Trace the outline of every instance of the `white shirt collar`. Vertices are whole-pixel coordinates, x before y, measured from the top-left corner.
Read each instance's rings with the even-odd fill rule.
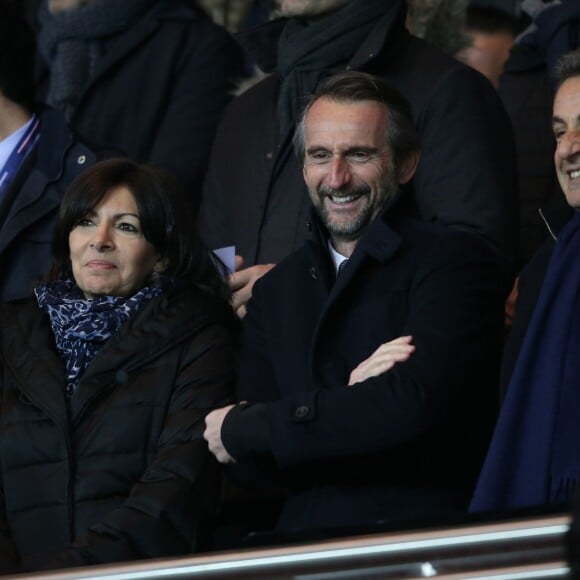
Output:
[[[344,261],[348,260],[348,257],[344,256],[335,250],[331,243],[330,239],[328,239],[328,246],[335,268],[335,273],[337,273],[340,266]]]

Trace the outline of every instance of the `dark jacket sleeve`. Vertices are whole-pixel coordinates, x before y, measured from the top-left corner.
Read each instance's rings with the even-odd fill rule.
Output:
[[[156,453],[122,505],[108,514],[70,547],[59,554],[47,567],[62,567],[185,554],[196,550],[201,540],[200,536],[215,512],[220,488],[219,469],[203,438],[205,416],[211,410],[231,402],[233,379],[233,355],[230,334],[222,327],[215,325],[206,328],[182,348],[182,364],[174,378],[175,384],[168,406]]]
[[[257,409],[251,414],[250,409],[227,416],[222,431],[226,447],[240,463],[261,453],[272,456],[278,467],[284,468],[310,461],[378,452],[414,441],[444,427],[483,396],[479,390],[486,389],[497,398],[496,386],[481,380],[482,375],[496,376],[501,346],[505,288],[492,253],[476,237],[460,235],[460,239],[450,236],[434,247],[419,269],[408,292],[408,317],[401,335],[412,334],[416,350],[409,361],[398,364],[390,371],[351,387],[344,385],[307,390],[298,384],[294,393],[282,398],[277,394],[269,350],[276,347],[277,338],[263,335],[267,311],[262,310],[266,283],[258,285],[248,309],[245,342],[237,390]],[[267,430],[262,427],[256,416],[266,416]],[[314,377],[319,372],[314,362]]]

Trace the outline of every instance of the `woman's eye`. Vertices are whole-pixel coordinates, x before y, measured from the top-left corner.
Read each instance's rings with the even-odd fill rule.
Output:
[[[93,223],[91,219],[87,218],[82,218],[75,223],[75,227],[87,227],[93,225]]]
[[[129,233],[138,233],[139,231],[137,227],[132,224],[126,222],[122,222],[116,227],[122,231]]]

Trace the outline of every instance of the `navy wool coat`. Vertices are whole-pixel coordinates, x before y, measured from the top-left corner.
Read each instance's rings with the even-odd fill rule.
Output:
[[[497,401],[497,380],[503,328],[503,303],[508,287],[489,248],[474,235],[402,218],[392,209],[376,219],[359,242],[346,267],[334,284],[334,272],[324,235],[315,228],[314,237],[257,283],[244,322],[243,343],[237,387],[237,400],[249,402],[227,416],[222,429],[224,445],[238,461],[231,472],[240,484],[281,484],[290,489],[278,526],[282,529],[364,524],[449,513],[466,507],[487,446]],[[412,335],[416,350],[409,360],[380,375],[348,388],[349,373],[383,343],[403,335]]]

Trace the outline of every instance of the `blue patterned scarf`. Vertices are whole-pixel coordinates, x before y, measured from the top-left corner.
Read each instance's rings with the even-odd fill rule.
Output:
[[[129,298],[117,296],[101,296],[90,300],[86,299],[74,281],[69,279],[44,283],[36,287],[34,291],[40,308],[48,314],[56,342],[57,351],[65,362],[66,370],[66,392],[69,397],[76,388],[83,372],[89,365],[97,352],[118,329],[149,300],[163,292],[163,288],[145,287]]]

